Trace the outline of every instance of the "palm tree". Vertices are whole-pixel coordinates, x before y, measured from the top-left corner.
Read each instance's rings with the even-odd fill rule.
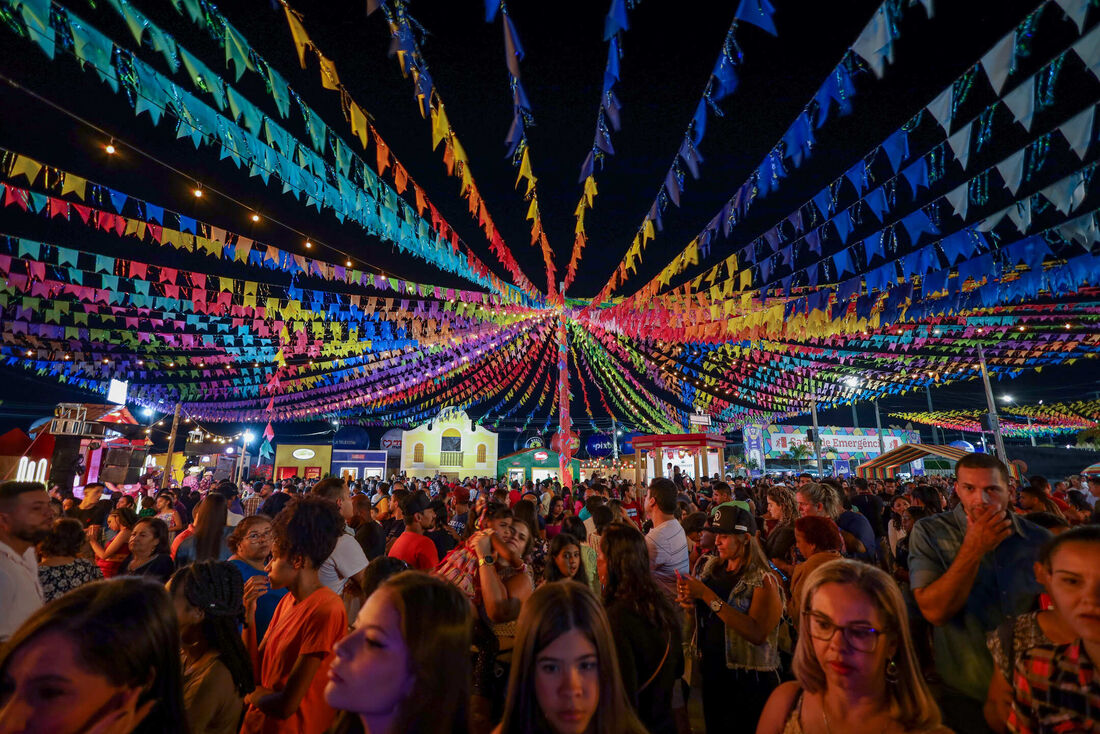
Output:
[[[811,450],[806,444],[798,444],[792,446],[789,452],[791,459],[797,462],[799,471],[801,474],[802,466],[802,461],[806,460],[810,456]]]

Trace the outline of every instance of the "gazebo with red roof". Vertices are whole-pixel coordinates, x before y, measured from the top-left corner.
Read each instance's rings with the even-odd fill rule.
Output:
[[[717,452],[717,473],[724,474],[726,441],[722,435],[709,433],[690,433],[686,434],[659,434],[634,437],[632,443],[638,458],[635,469],[636,482],[646,485],[650,479],[663,476],[665,452],[669,450],[690,452],[693,456],[696,479],[714,473],[711,459],[712,453]],[[648,465],[653,453],[661,459],[654,461],[653,477],[648,477]]]

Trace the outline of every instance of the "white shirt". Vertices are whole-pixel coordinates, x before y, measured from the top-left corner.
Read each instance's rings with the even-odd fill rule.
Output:
[[[27,618],[44,604],[44,597],[39,578],[35,549],[32,544],[22,555],[0,540],[0,641],[10,638]]]
[[[354,534],[349,534],[345,527],[345,533],[341,535],[332,554],[324,561],[319,570],[320,581],[338,595],[342,593],[348,579],[363,570],[368,565],[368,561],[362,548],[355,538]]]
[[[690,573],[689,549],[686,535],[680,523],[675,520],[669,520],[651,530],[645,537],[650,559],[650,567],[655,579],[672,595],[676,595],[676,572],[686,575]]]

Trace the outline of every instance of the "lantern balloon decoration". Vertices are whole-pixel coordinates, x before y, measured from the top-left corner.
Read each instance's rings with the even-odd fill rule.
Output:
[[[579,444],[580,437],[576,432],[570,431],[569,436],[569,452],[562,452],[559,448],[559,436],[556,432],[551,439],[550,448],[554,451],[560,453],[566,453],[570,456],[574,455]]]

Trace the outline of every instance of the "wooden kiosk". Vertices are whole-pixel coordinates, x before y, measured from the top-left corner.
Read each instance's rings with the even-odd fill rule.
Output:
[[[635,479],[640,486],[646,486],[652,478],[667,476],[667,461],[682,466],[684,458],[690,458],[690,466],[694,467],[693,477],[697,480],[705,475],[724,474],[726,440],[722,435],[706,433],[636,436],[632,442],[636,454]]]

